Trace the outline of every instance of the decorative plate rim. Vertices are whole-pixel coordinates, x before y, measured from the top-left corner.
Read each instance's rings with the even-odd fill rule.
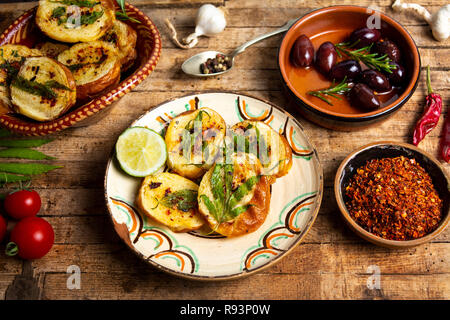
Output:
[[[90,101],[53,120],[44,122],[26,122],[8,114],[0,115],[0,126],[5,128],[10,131],[24,136],[42,136],[55,133],[71,127],[77,123],[96,114],[118,100],[147,78],[155,68],[161,55],[162,47],[162,42],[160,33],[153,21],[139,9],[129,3],[125,3],[126,9],[133,12],[140,17],[140,21],[151,33],[154,41],[154,45],[148,58],[142,62],[140,67],[115,87],[109,90],[100,96],[96,97]],[[28,10],[7,27],[0,36],[0,44],[9,36],[12,29],[21,23],[34,17],[37,6]]]
[[[299,127],[312,148],[312,152],[317,157],[318,185],[317,197],[315,202],[317,205],[311,215],[311,218],[303,233],[300,235],[290,247],[267,263],[254,269],[242,271],[234,274],[223,276],[213,276],[193,275],[174,270],[159,264],[147,258],[132,245],[130,238],[124,239],[117,228],[124,225],[114,221],[113,215],[109,203],[109,198],[107,192],[108,173],[111,165],[114,160],[115,148],[113,147],[108,158],[105,172],[104,183],[104,195],[109,217],[118,235],[125,243],[138,257],[159,270],[175,276],[190,280],[205,281],[216,281],[231,280],[239,278],[243,278],[261,271],[277,263],[292,252],[303,240],[309,232],[319,213],[323,197],[324,180],[323,175],[323,170],[317,150],[301,123],[289,113],[277,105],[267,100],[247,94],[242,94],[231,91],[222,91],[212,90],[210,91],[194,92],[168,99],[152,108],[144,113],[132,122],[128,127],[132,127],[137,122],[151,112],[164,105],[182,98],[200,96],[204,94],[227,94],[252,98],[273,107],[279,111],[285,114]]]

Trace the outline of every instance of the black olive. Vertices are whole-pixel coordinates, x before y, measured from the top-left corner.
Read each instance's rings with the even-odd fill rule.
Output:
[[[338,63],[331,68],[330,77],[330,78],[338,81],[343,80],[346,76],[348,81],[350,81],[354,80],[358,78],[361,72],[361,67],[359,63],[357,61],[353,60],[346,60],[339,63]]]
[[[389,63],[392,65],[395,65],[396,67],[395,69],[391,69],[392,73],[388,74],[388,78],[391,84],[396,86],[400,86],[403,85],[406,79],[406,73],[404,67],[394,62]]]
[[[377,96],[373,92],[367,85],[360,83],[356,83],[350,91],[348,96],[351,104],[353,106],[366,111],[373,111],[380,108],[381,104]]]
[[[395,43],[389,40],[386,40],[375,43],[372,48],[372,51],[381,55],[386,55],[394,62],[399,62],[401,57],[400,50]]]
[[[330,42],[324,42],[319,48],[316,54],[315,64],[319,71],[324,74],[328,75],[332,67],[336,64],[337,58],[337,52],[336,52],[334,44]]]
[[[377,91],[378,92],[385,92],[391,90],[391,86],[389,81],[387,77],[385,75],[378,71],[370,69],[363,71],[361,75],[360,81],[368,86],[373,90]]]
[[[370,29],[366,27],[362,28],[360,28],[353,31],[350,36],[349,39],[350,44],[354,44],[354,48],[360,48],[365,47],[380,40],[381,36],[381,32],[376,29]]]
[[[292,62],[294,66],[299,67],[307,67],[311,65],[313,61],[314,57],[314,48],[309,38],[305,35],[300,35],[296,40],[291,50],[290,57]]]

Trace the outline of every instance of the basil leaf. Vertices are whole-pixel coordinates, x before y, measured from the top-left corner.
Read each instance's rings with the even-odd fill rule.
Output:
[[[223,211],[224,207],[225,200],[224,193],[224,178],[222,172],[223,165],[221,164],[216,164],[214,168],[210,179],[212,192],[218,211]]]

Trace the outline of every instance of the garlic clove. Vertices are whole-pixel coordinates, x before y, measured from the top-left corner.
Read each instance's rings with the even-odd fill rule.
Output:
[[[225,29],[226,25],[226,21],[224,12],[218,8],[210,4],[206,4],[201,6],[199,10],[197,15],[196,22],[195,35],[200,36],[204,35],[207,36],[212,36],[221,32]]]

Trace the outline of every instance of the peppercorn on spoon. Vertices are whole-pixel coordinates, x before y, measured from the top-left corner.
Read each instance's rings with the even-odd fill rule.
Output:
[[[280,28],[268,33],[259,36],[243,44],[237,48],[229,55],[222,53],[218,51],[208,51],[197,54],[191,57],[184,62],[181,67],[184,72],[189,75],[199,77],[208,77],[220,75],[231,70],[234,65],[234,58],[239,54],[245,51],[247,47],[248,47],[258,42],[275,35],[287,31],[298,19],[292,19]],[[218,55],[224,56],[224,61],[227,57],[229,62],[229,68],[224,62],[220,67],[224,69],[223,71],[206,73],[202,73],[201,69],[201,65],[209,59],[214,59]]]

